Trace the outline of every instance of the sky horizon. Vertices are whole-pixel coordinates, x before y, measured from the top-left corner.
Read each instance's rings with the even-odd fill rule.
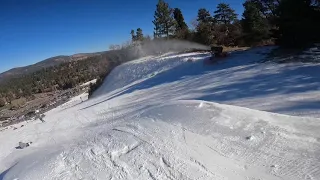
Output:
[[[144,0],[141,2],[137,2],[126,0],[118,0],[114,2],[110,2],[102,0],[31,0],[27,1],[23,0],[2,0],[0,3],[0,21],[2,24],[0,30],[0,73],[4,72],[13,68],[30,65],[54,56],[63,55],[71,55],[79,53],[86,53],[104,51],[108,50],[109,44],[120,44],[130,39],[130,33],[131,29],[142,28],[145,35],[153,35],[153,26],[152,22],[154,13],[158,0]],[[217,4],[223,2],[228,3],[236,12],[240,18],[243,11],[242,5],[245,0],[217,0],[213,2],[209,0],[186,0],[182,2],[178,0],[164,0],[169,3],[171,8],[180,8],[185,18],[186,23],[190,25],[192,21],[196,19],[197,12],[199,8],[206,8],[212,14],[215,9]]]

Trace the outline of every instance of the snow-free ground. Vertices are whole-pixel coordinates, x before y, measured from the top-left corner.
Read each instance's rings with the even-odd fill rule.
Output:
[[[261,63],[271,47],[232,53],[226,60],[210,66],[204,66],[202,61],[210,55],[200,53],[178,54],[168,54],[164,56],[143,58],[122,65],[114,69],[91,99],[86,99],[87,93],[74,98],[69,102],[47,113],[43,124],[40,120],[21,123],[0,132],[0,180],[75,179],[160,179],[222,179],[267,180],[298,179],[315,180],[320,179],[320,98],[319,90],[320,70],[319,64],[293,63],[283,64]],[[15,149],[19,142],[34,142],[26,149]],[[19,128],[13,131],[13,127]]]

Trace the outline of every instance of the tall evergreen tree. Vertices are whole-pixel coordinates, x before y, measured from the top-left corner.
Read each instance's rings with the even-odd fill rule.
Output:
[[[270,19],[274,19],[276,16],[277,7],[278,7],[280,2],[282,1],[280,0],[250,0],[255,3],[261,12],[262,13],[263,13],[266,18]]]
[[[213,19],[208,10],[202,8],[198,10],[197,20],[196,35],[196,41],[207,45],[211,45],[213,42],[214,37],[213,34],[213,23],[214,25]]]
[[[139,27],[136,31],[136,40],[139,41],[143,41],[144,38],[142,29],[140,28]]]
[[[174,26],[175,24],[174,19],[172,15],[173,11],[172,10],[169,6],[168,3],[164,2],[164,0],[159,0],[157,4],[153,23],[155,27],[154,29],[155,31],[154,33],[156,37],[160,37],[164,36],[168,38],[174,31]]]
[[[214,36],[216,37],[217,43],[218,44],[222,45],[231,46],[235,45],[238,37],[239,31],[241,28],[239,29],[240,22],[238,24],[237,15],[233,9],[228,5],[230,4],[221,3],[217,5],[217,9],[214,13],[214,20],[216,23],[215,27]]]
[[[180,9],[179,8],[175,8],[173,12],[174,17],[175,21],[175,33],[174,33],[176,38],[183,39],[188,39],[189,31],[187,24],[186,24],[182,13]]]
[[[244,40],[245,40],[247,44],[258,43],[265,39],[269,38],[269,26],[267,20],[260,10],[259,8],[259,4],[251,0],[247,0],[243,5],[245,9],[243,13],[243,18],[241,22],[244,35]]]
[[[274,25],[274,26],[271,26],[272,28],[277,29],[277,26],[276,28],[275,23],[277,16],[277,9],[279,5],[279,3],[283,0],[246,0],[254,3],[261,13],[268,21],[269,25]]]
[[[135,32],[134,30],[131,30],[130,35],[131,33],[131,37],[133,42],[136,41],[136,37]]]
[[[217,9],[214,13],[214,18],[216,21],[216,22],[224,24],[230,24],[237,19],[237,15],[233,9],[228,5],[230,4],[221,3],[219,5],[218,3]]]
[[[180,9],[179,8],[175,8],[173,12],[175,21],[176,21],[176,30],[183,30],[188,28],[187,24],[186,24],[182,13]]]
[[[212,18],[209,11],[204,8],[202,8],[198,10],[198,12],[197,19],[198,23],[210,23],[212,22]]]

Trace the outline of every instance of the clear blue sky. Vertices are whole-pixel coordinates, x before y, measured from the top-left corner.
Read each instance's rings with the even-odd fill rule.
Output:
[[[52,0],[0,0],[0,72],[16,67],[32,64],[50,57],[60,55],[69,55],[79,53],[102,51],[107,50],[110,44],[119,44],[130,39],[130,29],[142,28],[145,34],[153,34],[153,26],[152,22],[156,4],[158,0]],[[166,0],[172,8],[177,7],[181,9],[188,24],[196,17],[198,9],[203,7],[208,9],[212,14],[215,9],[217,4],[221,2],[229,3],[236,11],[241,16],[243,9],[242,4],[244,0]]]

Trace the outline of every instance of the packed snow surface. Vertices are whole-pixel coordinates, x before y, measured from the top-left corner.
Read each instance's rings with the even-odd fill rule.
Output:
[[[143,58],[119,66],[108,76],[100,89],[88,101],[85,94],[74,98],[67,103],[47,113],[43,123],[39,121],[28,121],[0,131],[0,180],[75,179],[149,179],[153,180],[172,179],[206,179],[269,180],[298,179],[315,180],[320,179],[320,124],[319,79],[320,65],[299,63],[283,64],[260,63],[271,48],[260,48],[241,52],[232,53],[230,57],[213,65],[204,66],[203,61],[209,54],[198,53],[178,54],[168,54],[164,56]],[[15,149],[19,142],[32,142],[31,146],[24,149]]]

